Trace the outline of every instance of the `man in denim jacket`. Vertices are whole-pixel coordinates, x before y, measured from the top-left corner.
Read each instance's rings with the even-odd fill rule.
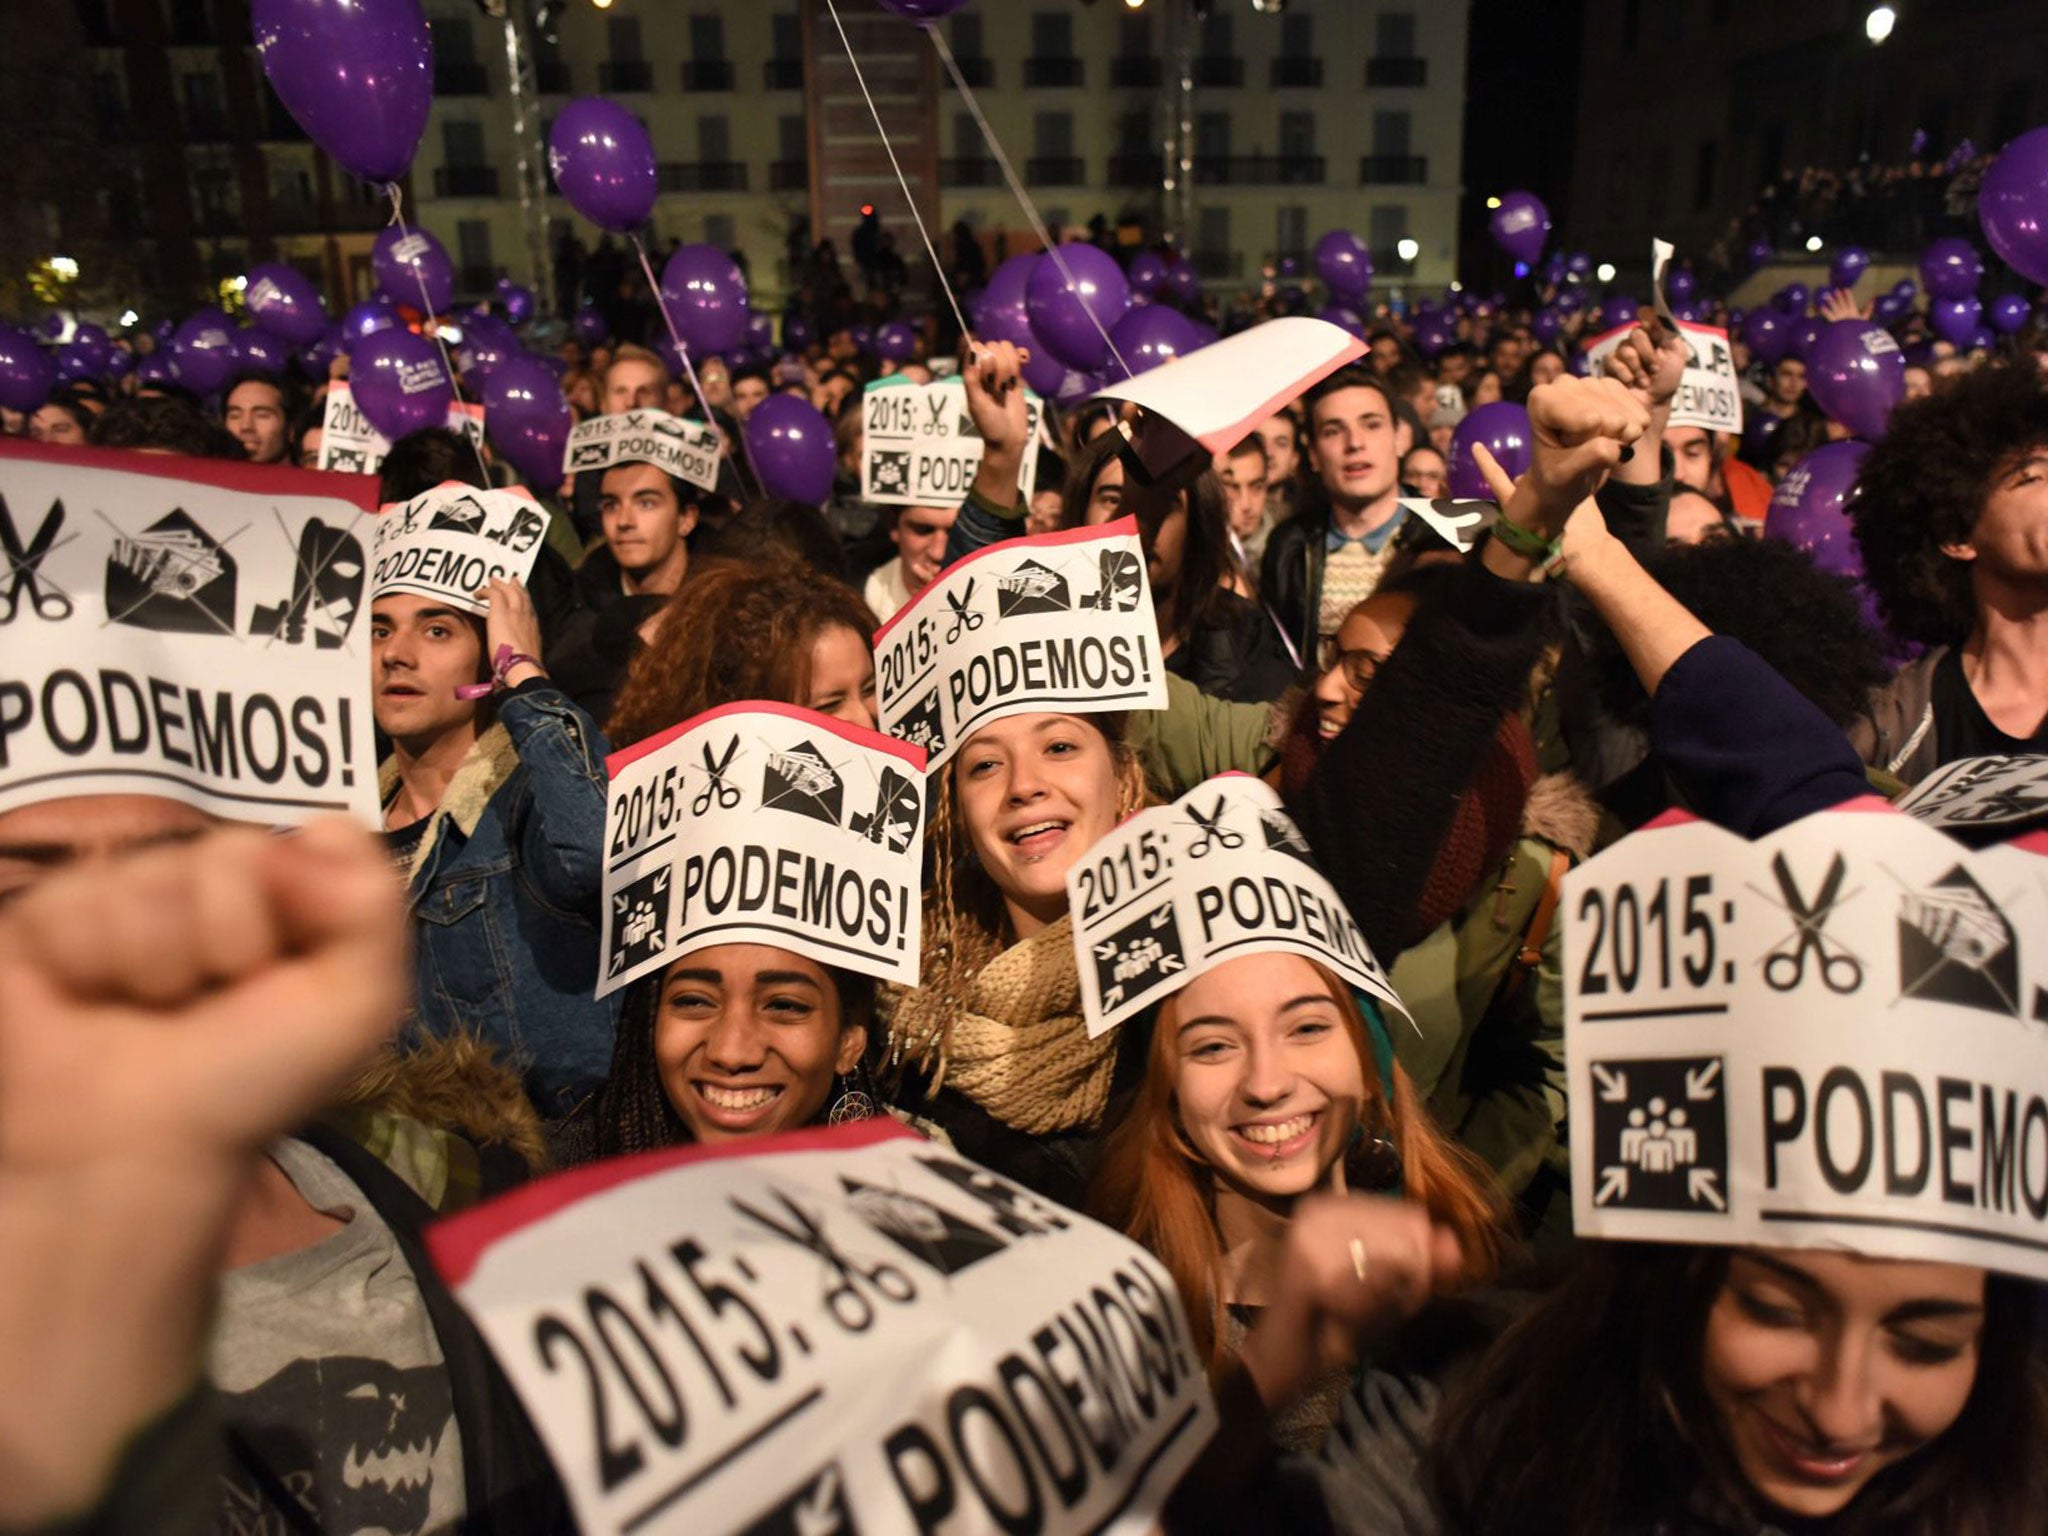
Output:
[[[373,715],[393,746],[381,772],[380,792],[391,850],[408,882],[415,957],[415,1007],[420,1028],[437,1035],[471,1032],[521,1069],[528,1093],[545,1117],[560,1118],[600,1085],[608,1069],[616,1009],[593,995],[597,974],[608,745],[593,722],[553,685],[538,662],[542,635],[524,586],[495,579],[477,595],[489,604],[482,619],[440,600],[397,591],[372,597]],[[479,698],[473,685],[494,677],[498,687]]]

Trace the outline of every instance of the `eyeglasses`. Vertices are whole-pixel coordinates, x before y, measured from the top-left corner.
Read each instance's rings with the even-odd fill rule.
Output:
[[[1339,650],[1332,665],[1342,669],[1347,686],[1354,692],[1361,694],[1369,688],[1379,666],[1386,661],[1388,653],[1364,649]]]

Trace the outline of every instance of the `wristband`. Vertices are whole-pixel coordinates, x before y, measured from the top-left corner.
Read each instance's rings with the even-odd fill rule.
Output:
[[[522,652],[515,652],[510,645],[501,643],[493,657],[491,681],[457,686],[453,692],[458,699],[471,701],[509,690],[507,675],[513,668],[521,664],[530,664],[546,673],[539,659]]]
[[[1503,516],[1496,519],[1491,526],[1492,536],[1512,552],[1539,563],[1548,563],[1558,552],[1562,540],[1546,540],[1539,535],[1511,522]]]

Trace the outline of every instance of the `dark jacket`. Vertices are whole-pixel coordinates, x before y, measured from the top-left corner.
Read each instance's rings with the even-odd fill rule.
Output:
[[[1208,619],[1166,659],[1166,670],[1193,683],[1202,693],[1233,702],[1270,704],[1297,681],[1297,671],[1270,618],[1257,604],[1226,590],[1215,600]]]
[[[1267,541],[1260,572],[1260,594],[1300,656],[1312,665],[1319,654],[1321,591],[1330,513],[1319,497],[1273,530]]]
[[[604,1080],[610,1057],[616,1002],[592,998],[597,977],[608,745],[592,721],[547,679],[533,679],[499,700],[497,723],[479,739],[449,785],[407,867],[415,956],[415,1007],[418,1026],[437,1037],[465,1031],[477,1034],[522,1071],[529,1095],[548,1118],[565,1113]],[[386,801],[396,786],[396,765],[386,762],[380,788]]]
[[[576,605],[558,634],[549,634],[545,662],[557,686],[600,726],[607,719],[632,662],[641,649],[638,627],[669,603],[667,594],[629,595],[623,591],[620,568],[608,548],[600,544],[589,551],[573,574]]]

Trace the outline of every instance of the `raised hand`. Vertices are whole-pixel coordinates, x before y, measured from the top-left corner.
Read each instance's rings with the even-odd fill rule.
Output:
[[[1650,412],[1626,385],[1614,378],[1586,379],[1563,377],[1532,390],[1528,402],[1532,439],[1532,465],[1501,500],[1502,514],[1519,525],[1554,538],[1578,504],[1593,494],[1622,457],[1624,449],[1644,435],[1651,423]],[[1510,482],[1483,444],[1473,446],[1475,461],[1497,493]]]
[[[1667,408],[1679,389],[1690,352],[1682,334],[1671,327],[1655,323],[1653,315],[1630,331],[1605,362],[1605,375],[1622,383],[1650,411]]]
[[[541,627],[528,590],[521,582],[493,577],[475,595],[487,602],[486,625],[486,661],[493,665],[500,648],[508,646],[513,654],[538,658],[542,651]],[[533,677],[546,675],[537,664],[522,662],[508,671],[505,678],[506,685],[513,688]]]

